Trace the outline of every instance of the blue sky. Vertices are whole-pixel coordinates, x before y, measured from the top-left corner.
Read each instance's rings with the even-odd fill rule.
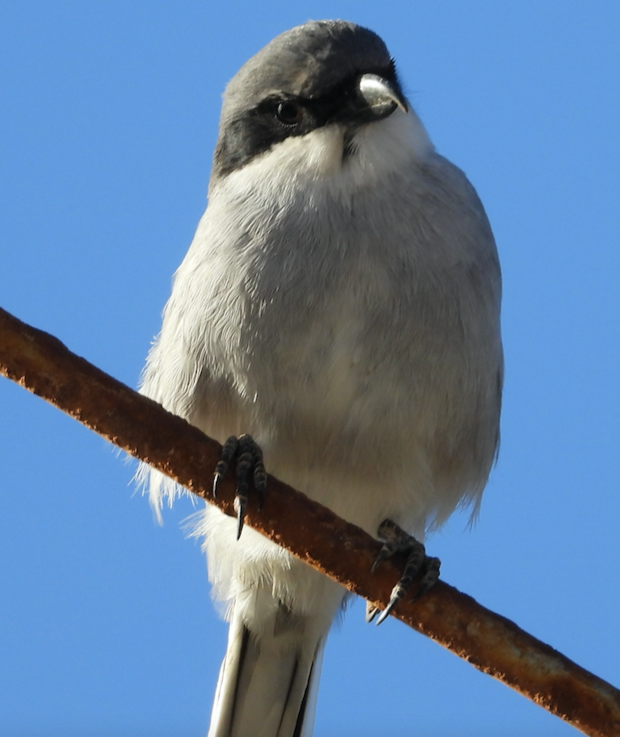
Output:
[[[467,172],[485,203],[501,252],[505,289],[503,324],[507,366],[501,454],[473,531],[460,516],[428,542],[431,553],[442,557],[444,578],[607,680],[620,686],[618,567],[620,503],[620,277],[620,95],[620,4],[613,2],[316,2],[24,2],[0,3],[0,306],[63,340],[71,349],[134,387],[170,288],[170,278],[188,246],[204,205],[223,87],[243,62],[279,32],[310,18],[342,17],[368,26],[383,36],[397,61],[404,87],[439,149]],[[195,541],[185,539],[179,524],[192,510],[189,503],[165,515],[165,526],[157,527],[147,504],[131,487],[132,468],[101,438],[4,379],[0,383],[0,733],[17,737],[204,736],[226,632],[210,603],[204,563]],[[315,737],[388,735],[439,737],[558,737],[578,732],[393,619],[380,628],[364,625],[362,604],[355,604],[329,638],[319,702]]]

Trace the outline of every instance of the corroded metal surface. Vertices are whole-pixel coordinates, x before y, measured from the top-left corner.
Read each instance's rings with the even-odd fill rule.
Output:
[[[221,480],[216,501],[211,496],[213,471],[219,459],[221,446],[153,401],[143,397],[69,351],[61,342],[48,334],[27,326],[0,308],[0,373],[35,393],[95,431],[136,458],[144,460],[234,517],[234,488],[229,478]],[[395,616],[471,663],[480,670],[495,677],[592,737],[620,736],[620,691],[582,668],[547,645],[530,636],[511,621],[488,610],[469,597],[441,581],[415,604],[399,603]],[[360,529],[341,520],[330,511],[270,476],[267,496],[261,513],[251,495],[245,522],[356,593],[383,608],[402,569],[403,559],[398,556],[382,564],[374,575],[370,570],[381,545]]]

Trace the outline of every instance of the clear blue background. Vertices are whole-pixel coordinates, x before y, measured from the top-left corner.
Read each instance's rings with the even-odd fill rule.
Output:
[[[203,209],[223,87],[241,64],[276,34],[309,18],[345,17],[381,33],[398,62],[405,88],[439,149],[466,170],[486,205],[501,252],[505,283],[503,320],[507,366],[502,452],[486,493],[479,522],[470,533],[462,516],[429,541],[431,552],[442,556],[444,578],[604,678],[620,685],[618,566],[620,562],[620,349],[620,204],[620,4],[614,0],[581,2],[337,2],[48,2],[0,3],[0,306],[61,338],[70,348],[134,387],[171,283]],[[191,504],[167,513],[161,529],[131,485],[132,469],[102,439],[16,385],[0,380],[0,734],[13,737],[204,736],[216,677],[225,642],[225,629],[212,610],[201,552],[178,528]],[[575,730],[392,619],[380,628],[365,625],[359,602],[329,638],[315,736],[546,737],[575,734]]]

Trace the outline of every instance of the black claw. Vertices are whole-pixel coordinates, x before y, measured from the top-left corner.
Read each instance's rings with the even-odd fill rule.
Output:
[[[212,493],[215,498],[217,495],[217,490],[220,480],[226,475],[230,463],[237,451],[239,442],[236,436],[230,436],[225,442],[223,446],[221,455],[215,469]]]
[[[402,578],[406,580],[410,586],[415,577],[425,565],[426,555],[424,546],[417,541],[414,541],[406,563]]]
[[[401,549],[400,545],[402,535],[406,534],[394,523],[390,520],[384,520],[379,527],[378,534],[379,538],[383,543],[382,547],[372,567],[371,572],[375,572],[376,568],[384,561],[393,556],[396,551]]]
[[[403,595],[405,590],[400,584],[399,582],[392,591],[391,597],[389,602],[387,606],[381,613],[377,620],[376,625],[377,626],[381,625],[390,614]]]
[[[234,503],[234,508],[237,514],[237,539],[239,539],[244,526],[245,513],[249,496],[249,481],[251,473],[257,494],[259,510],[261,509],[264,501],[267,483],[267,476],[264,465],[262,451],[250,435],[243,435],[238,438],[234,436],[229,437],[224,444],[220,460],[216,466],[213,484],[213,495],[217,496],[217,490],[220,482],[227,472],[230,464],[236,455],[235,471],[237,479],[237,485]]]
[[[379,608],[373,605],[367,601],[366,604],[366,610],[365,619],[367,623],[372,622],[379,612]]]
[[[380,525],[378,533],[380,538],[384,543],[373,565],[372,569],[373,573],[378,565],[398,551],[407,552],[408,556],[402,576],[392,591],[388,605],[381,613],[375,624],[380,625],[389,615],[397,604],[403,597],[420,571],[424,571],[418,592],[412,601],[416,600],[429,590],[438,580],[440,568],[440,559],[426,556],[424,545],[403,530],[395,523],[390,520],[386,520]],[[372,621],[378,610],[371,611],[367,605],[366,621]]]
[[[425,562],[425,572],[421,580],[419,590],[411,600],[411,602],[415,602],[435,585],[439,579],[441,562],[439,558],[433,557],[428,557]]]
[[[390,602],[381,613],[376,623],[377,627],[385,622],[385,620],[389,617],[397,603],[398,599],[393,599],[395,600],[390,599]]]
[[[234,507],[237,512],[237,529],[236,538],[238,541],[240,537],[243,530],[245,513],[246,502],[237,496],[234,503]]]

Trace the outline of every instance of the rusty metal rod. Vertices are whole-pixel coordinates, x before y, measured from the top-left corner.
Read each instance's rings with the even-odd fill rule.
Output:
[[[136,458],[150,463],[202,498],[234,517],[233,503],[234,489],[230,478],[223,481],[216,501],[210,494],[213,472],[222,447],[197,429],[69,351],[57,338],[27,325],[0,308],[0,373],[72,416]],[[416,603],[400,602],[394,616],[512,688],[591,737],[620,736],[620,691],[520,629],[511,621],[481,606],[472,598],[441,581]],[[370,570],[380,546],[372,537],[273,477],[269,477],[269,492],[262,511],[258,512],[255,499],[249,502],[246,523],[357,594],[384,608],[402,565],[402,558],[388,561],[373,575]]]

